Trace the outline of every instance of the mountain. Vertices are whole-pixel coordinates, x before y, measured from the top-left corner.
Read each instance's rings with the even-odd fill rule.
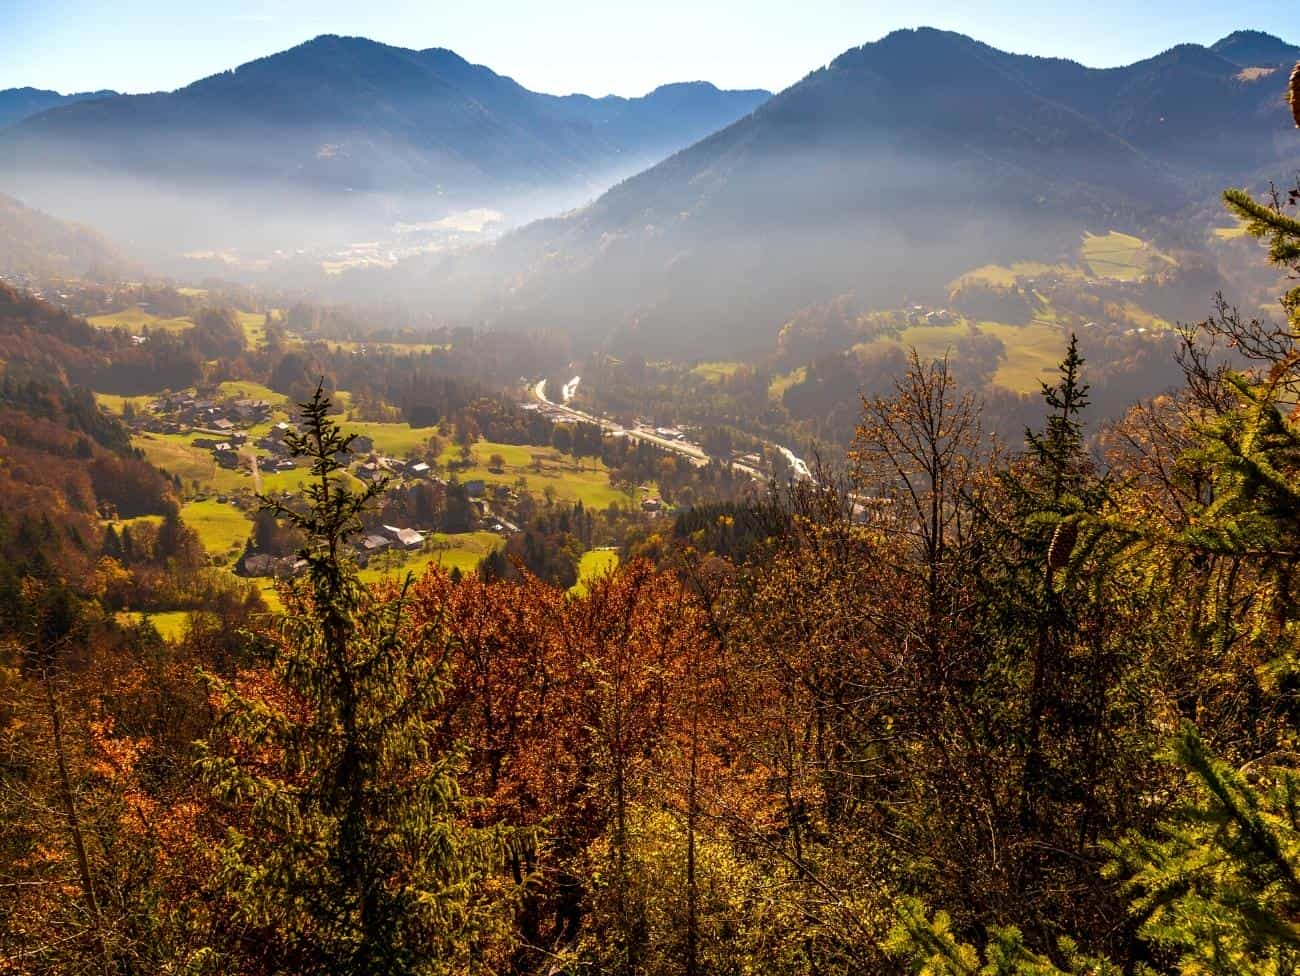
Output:
[[[943,298],[945,282],[975,265],[1019,259],[1054,260],[1076,247],[1083,230],[1170,228],[1187,208],[1213,199],[1221,187],[1264,173],[1285,175],[1300,158],[1300,136],[1288,122],[1277,83],[1239,78],[1241,69],[1210,49],[1184,45],[1132,66],[1108,70],[1002,52],[959,34],[921,29],[901,31],[845,53],[735,123],[618,186],[579,212],[524,228],[470,258],[416,261],[403,285],[458,313],[505,328],[563,327],[597,341],[614,332],[621,347],[652,355],[707,355],[770,349],[777,330],[796,308],[852,291],[869,307]]]
[[[18,122],[26,118],[55,107],[91,100],[113,97],[118,93],[109,90],[64,95],[54,91],[26,87],[12,89],[0,90],[0,129]]]
[[[1291,172],[1300,160],[1300,137],[1287,119],[1276,76],[1244,69],[1213,49],[1185,44],[1122,69],[1090,69],[1071,61],[1009,54],[950,31],[903,30],[840,56],[732,125],[612,189],[582,211],[527,227],[466,258],[415,261],[399,284],[456,313],[503,327],[559,327],[599,341],[612,333],[622,350],[699,356],[770,348],[777,329],[801,305],[853,291],[868,305],[943,298],[944,284],[974,265],[1021,259],[1055,259],[1075,246],[1083,230],[1169,228],[1186,209],[1213,199],[1224,185]],[[1265,51],[1290,57],[1288,45],[1267,35],[1234,35],[1215,46],[1239,58]],[[369,288],[394,278],[355,276]]]
[[[140,216],[134,200],[149,190],[170,194],[168,206],[201,197],[217,211],[236,206],[250,220],[270,209],[311,218],[326,208],[343,217],[362,211],[356,198],[388,216],[438,217],[461,207],[500,206],[503,200],[563,189],[576,203],[615,176],[628,174],[741,117],[769,96],[761,91],[721,91],[707,83],[666,86],[640,99],[542,95],[446,49],[408,50],[359,38],[328,35],[168,93],[121,96],[57,108],[24,121],[0,136],[0,171],[21,194],[44,206],[71,192],[81,213],[100,226],[130,229]],[[105,198],[108,185],[121,186],[131,205]]]
[[[1210,50],[1242,68],[1289,66],[1300,60],[1300,48],[1264,32],[1246,30],[1232,33],[1212,45]]]
[[[111,244],[99,234],[85,227],[59,220],[47,214],[27,207],[17,200],[0,193],[0,277],[44,279],[59,275],[109,279],[116,276],[128,266]]]
[[[1286,105],[1280,97],[1276,71],[1262,70],[1257,66],[1291,64],[1300,58],[1300,49],[1259,32],[1238,32],[1209,47],[1181,44],[1155,57],[1127,66],[1105,70],[1089,69],[1072,62],[1007,54],[979,44],[980,52],[1045,97],[1077,111],[1142,151],[1206,185],[1251,175],[1286,155],[1295,142],[1286,137]],[[1277,61],[1256,59],[1266,54]],[[1248,62],[1255,70],[1242,70]]]

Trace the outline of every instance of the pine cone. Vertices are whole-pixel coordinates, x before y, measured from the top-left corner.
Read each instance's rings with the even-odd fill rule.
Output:
[[[1300,63],[1297,63],[1290,77],[1288,96],[1288,100],[1296,126],[1300,129]]]
[[[1068,563],[1076,542],[1078,533],[1078,526],[1076,522],[1062,522],[1057,525],[1051,540],[1047,556],[1047,563],[1050,571],[1064,568]]]

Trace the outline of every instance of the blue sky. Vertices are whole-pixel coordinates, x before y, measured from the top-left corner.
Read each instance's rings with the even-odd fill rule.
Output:
[[[325,33],[356,34],[409,48],[447,47],[539,91],[640,94],[665,81],[705,79],[726,87],[783,88],[846,49],[877,38],[897,27],[928,25],[957,30],[1008,50],[1073,58],[1093,66],[1115,65],[1148,56],[1181,41],[1208,43],[1237,28],[1260,28],[1300,44],[1300,4],[1295,0],[1089,0],[1085,2],[923,0],[848,2],[841,0],[644,0],[636,4],[610,0],[283,0],[257,3],[246,0],[0,0],[0,88],[30,85],[64,91],[110,88],[132,92],[168,89]]]

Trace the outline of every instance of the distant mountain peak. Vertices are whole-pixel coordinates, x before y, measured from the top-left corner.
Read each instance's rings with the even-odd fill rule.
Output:
[[[1238,30],[1209,46],[1211,50],[1240,67],[1276,66],[1300,60],[1300,48],[1272,34],[1255,30]]]
[[[676,82],[659,85],[650,92],[651,95],[678,91],[706,91],[715,92],[720,90],[713,83],[702,80]]]

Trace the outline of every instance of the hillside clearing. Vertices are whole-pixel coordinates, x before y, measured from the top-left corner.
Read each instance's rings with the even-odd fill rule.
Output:
[[[228,557],[242,549],[252,529],[252,520],[248,515],[233,505],[210,499],[187,503],[181,510],[182,520],[196,531],[205,549],[215,557]]]
[[[1163,265],[1175,265],[1174,261],[1140,238],[1113,230],[1104,235],[1085,234],[1080,249],[1081,260],[1090,273],[1096,277],[1106,277],[1130,281],[1137,280],[1157,270]]]
[[[193,327],[193,322],[187,317],[161,318],[134,305],[120,311],[87,317],[87,322],[100,329],[122,329],[137,334],[147,329],[176,333],[182,332]]]
[[[490,485],[521,486],[539,496],[543,495],[548,487],[553,488],[556,500],[568,502],[581,501],[585,508],[605,509],[612,505],[624,507],[632,504],[632,495],[609,484],[608,468],[597,458],[575,459],[552,448],[505,444],[481,440],[472,447],[472,464],[468,468],[456,470],[455,475],[462,483],[479,479]],[[458,463],[461,449],[453,445],[446,447],[438,462],[445,465]],[[504,464],[500,471],[492,471],[487,467],[493,454],[500,454]]]
[[[619,564],[618,551],[611,549],[593,549],[582,554],[578,569],[578,581],[570,589],[570,593],[579,596],[585,595],[587,591],[587,584],[614,571]]]
[[[733,375],[745,364],[733,361],[716,361],[712,362],[702,362],[697,364],[690,370],[691,374],[699,377],[710,383],[719,383],[723,380]]]
[[[437,566],[448,572],[458,568],[463,574],[474,572],[482,559],[503,544],[503,540],[491,532],[477,531],[457,534],[432,533],[426,541],[426,548],[419,553],[405,554],[390,550],[360,571],[360,578],[367,583],[376,583],[388,578],[401,578],[409,571],[417,580],[432,566]]]
[[[1065,350],[1067,337],[1058,326],[1040,322],[1022,326],[991,322],[979,322],[978,327],[981,332],[998,337],[1004,344],[1006,357],[1000,364],[992,379],[995,384],[1016,393],[1034,393],[1039,391],[1041,382],[1053,374]]]

